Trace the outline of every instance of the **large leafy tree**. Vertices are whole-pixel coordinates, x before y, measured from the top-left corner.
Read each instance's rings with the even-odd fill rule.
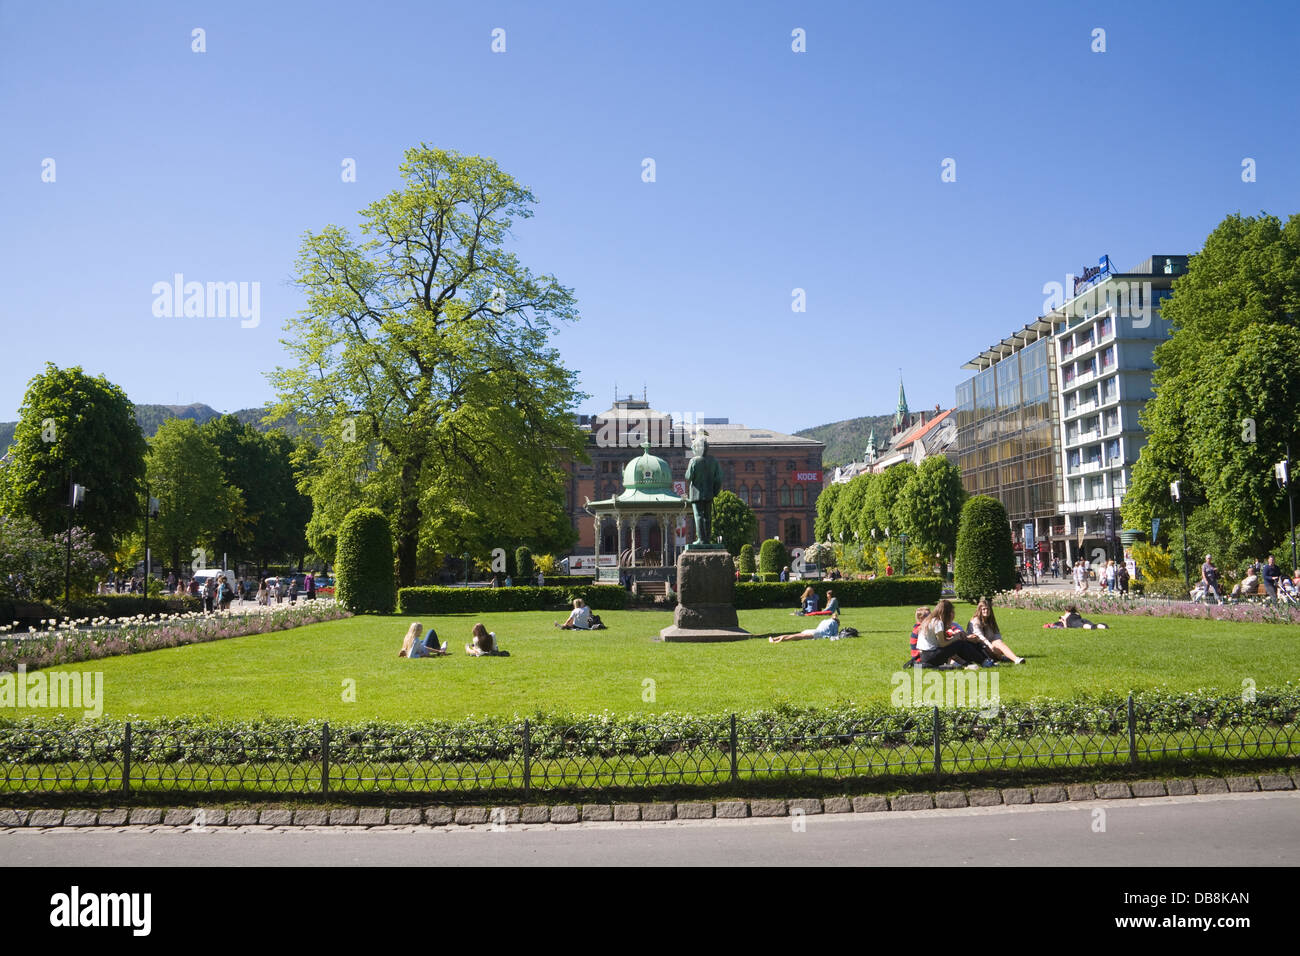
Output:
[[[831,521],[835,504],[846,486],[842,484],[831,484],[823,488],[816,501],[816,515],[814,529],[814,538],[818,541],[825,541],[832,540],[834,536],[831,527]]]
[[[896,506],[904,488],[917,472],[917,467],[909,462],[902,462],[888,468],[877,476],[871,484],[864,502],[864,511],[859,522],[859,535],[864,540],[875,530],[876,537],[895,536],[904,531],[902,517],[898,512]]]
[[[738,556],[742,547],[747,544],[752,544],[757,537],[758,525],[756,516],[750,507],[732,492],[724,490],[716,495],[713,502],[712,519],[712,528],[715,535],[720,535],[726,549],[734,556]]]
[[[894,509],[901,527],[915,546],[930,555],[951,556],[954,552],[962,508],[966,499],[966,493],[962,485],[960,468],[943,456],[932,456],[925,459],[900,492]]]
[[[163,422],[150,442],[147,471],[151,495],[160,500],[159,516],[151,522],[151,534],[161,553],[169,558],[171,567],[178,569],[196,563],[210,567],[219,561],[219,555],[211,549],[218,533],[232,524],[234,516],[244,512],[242,497],[226,483],[219,452],[206,433],[191,419],[171,419]],[[196,549],[207,553],[194,554]]]
[[[1162,316],[1171,322],[1171,337],[1155,349],[1154,395],[1141,416],[1149,438],[1134,469],[1132,487],[1124,502],[1125,524],[1147,528],[1152,517],[1161,517],[1172,532],[1179,511],[1169,492],[1169,482],[1182,478],[1189,507],[1210,507],[1219,521],[1198,518],[1207,529],[1220,525],[1250,552],[1263,552],[1288,526],[1286,497],[1274,481],[1272,466],[1290,450],[1300,453],[1300,430],[1295,413],[1300,403],[1300,217],[1294,214],[1284,225],[1276,217],[1232,215],[1219,224],[1173,286],[1172,297],[1163,304]]]
[[[834,498],[828,523],[828,527],[832,540],[840,542],[852,542],[859,526],[859,520],[867,492],[874,476],[867,474],[855,477],[845,484],[841,485],[839,494]]]
[[[200,429],[217,451],[225,484],[239,492],[242,504],[232,515],[232,522],[215,536],[217,551],[251,555],[264,567],[274,558],[286,556],[300,557],[306,549],[305,529],[311,514],[311,500],[299,490],[292,460],[294,443],[281,432],[263,433],[232,415],[223,415],[204,424]]]
[[[123,391],[102,376],[90,377],[79,367],[61,369],[48,363],[44,372],[33,378],[27,388],[9,453],[11,461],[2,471],[3,511],[31,517],[47,535],[68,527],[71,482],[86,486],[87,493],[76,514],[75,523],[91,533],[96,550],[112,553],[116,539],[133,529],[143,511],[142,483],[146,445],[134,418],[134,407]]]
[[[574,296],[551,276],[534,276],[504,245],[514,222],[531,217],[535,197],[490,160],[421,146],[406,152],[400,188],[363,209],[360,238],[335,225],[305,236],[296,277],[307,295],[306,309],[288,323],[287,347],[297,363],[271,375],[280,395],[272,415],[292,414],[322,445],[319,469],[307,485],[322,519],[310,531],[317,540],[357,504],[377,506],[392,522],[401,585],[414,583],[420,552],[480,552],[506,543],[493,538],[526,539],[552,527],[563,504],[561,461],[582,455],[583,440],[567,410],[579,400],[575,377],[549,342],[557,323],[577,318]]]

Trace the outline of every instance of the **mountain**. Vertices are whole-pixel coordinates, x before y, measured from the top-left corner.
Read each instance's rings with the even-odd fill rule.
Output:
[[[202,402],[188,405],[159,405],[143,404],[135,406],[135,417],[145,438],[153,437],[163,421],[173,418],[189,418],[201,425],[223,414]],[[301,430],[292,416],[268,426],[261,422],[267,411],[263,406],[238,410],[232,413],[241,423],[251,424],[259,431],[282,430],[292,437],[298,435]],[[17,422],[0,422],[0,449],[7,449],[13,437]]]
[[[877,450],[883,450],[893,425],[894,415],[890,414],[862,417],[824,424],[794,432],[795,436],[811,438],[823,442],[826,446],[823,456],[823,469],[828,470],[855,460],[862,460],[870,431],[874,426]]]

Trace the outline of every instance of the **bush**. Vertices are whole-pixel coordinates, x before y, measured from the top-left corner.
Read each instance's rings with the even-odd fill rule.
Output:
[[[973,602],[984,596],[1013,588],[1017,580],[1014,552],[1006,510],[998,499],[981,495],[970,498],[963,507],[958,534],[955,564],[955,592],[959,598]]]
[[[531,551],[527,546],[519,546],[515,552],[515,562],[517,570],[515,580],[535,580],[535,569]]]
[[[759,554],[759,571],[764,574],[778,574],[787,564],[787,553],[784,545],[779,539],[771,538],[762,542]]]
[[[42,621],[54,619],[60,621],[90,618],[115,618],[133,617],[140,614],[150,616],[158,614],[167,615],[192,612],[201,610],[201,603],[198,598],[189,597],[147,598],[140,595],[113,594],[74,599],[66,605],[24,601],[0,600],[0,625],[16,624],[20,629],[40,627]]]
[[[404,615],[557,610],[570,606],[574,598],[582,598],[587,605],[596,610],[620,610],[627,606],[627,591],[618,585],[579,585],[575,586],[518,586],[510,588],[463,588],[432,586],[402,588],[398,593],[399,613]]]
[[[895,576],[867,581],[825,581],[812,584],[820,597],[824,599],[826,590],[833,590],[840,600],[841,608],[847,610],[857,607],[870,607],[933,604],[939,600],[942,590],[942,580],[934,577]],[[735,606],[740,609],[789,606],[796,607],[800,595],[810,582],[797,581],[778,583],[752,583],[741,581],[735,585]]]
[[[392,535],[387,519],[378,509],[361,507],[348,514],[339,530],[336,557],[337,586],[336,597],[340,604],[353,613],[392,613],[396,600]]]
[[[736,567],[743,577],[747,577],[755,573],[756,569],[754,550],[752,544],[746,544],[741,547],[738,555]]]

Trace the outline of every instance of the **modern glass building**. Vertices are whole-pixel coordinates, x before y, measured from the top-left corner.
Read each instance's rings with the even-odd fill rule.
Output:
[[[978,374],[957,386],[956,401],[958,462],[967,492],[997,497],[1007,509],[1018,553],[1025,548],[1025,525],[1033,524],[1031,548],[1050,560],[1053,539],[1065,533],[1056,504],[1061,496],[1060,456],[1055,354],[1050,321],[1039,319],[986,350],[962,367],[976,370]]]

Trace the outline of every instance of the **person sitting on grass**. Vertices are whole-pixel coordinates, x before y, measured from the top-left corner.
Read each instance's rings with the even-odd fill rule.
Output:
[[[769,636],[769,642],[775,643],[792,641],[827,638],[833,640],[837,640],[839,636],[839,616],[837,612],[819,623],[816,628],[802,631],[797,633]]]
[[[827,594],[827,603],[826,608],[820,611],[815,610],[806,612],[806,616],[828,616],[838,614],[840,609],[838,598],[834,597],[834,592],[828,589]]]
[[[818,607],[818,599],[814,589],[810,584],[805,590],[799,598],[800,607],[795,613],[800,616],[816,612]]]
[[[438,643],[436,632],[431,629],[425,637],[421,639],[423,628],[421,622],[412,622],[404,638],[402,646],[398,653],[399,657],[411,659],[446,655],[445,646]]]
[[[573,600],[573,610],[563,625],[554,621],[554,626],[563,629],[572,629],[589,630],[604,629],[605,626],[598,616],[592,614],[591,610],[580,597]]]
[[[985,597],[978,602],[976,614],[969,622],[969,633],[981,642],[991,654],[1014,664],[1024,664],[1025,658],[1016,655],[1002,639],[991,605],[991,598]]]
[[[1094,623],[1082,617],[1075,605],[1070,605],[1065,613],[1056,621],[1043,625],[1044,629],[1074,628],[1093,629],[1109,629],[1105,623]]]
[[[920,665],[924,668],[938,668],[952,661],[965,663],[967,669],[995,666],[996,662],[982,644],[969,638],[967,634],[954,624],[955,610],[951,601],[944,599],[939,601],[922,625],[918,634],[917,645],[920,655]]]
[[[501,650],[497,643],[494,632],[488,632],[482,623],[476,623],[472,630],[472,642],[465,646],[466,653],[474,657],[489,656],[508,656],[507,652]]]
[[[919,632],[924,622],[930,615],[931,609],[927,607],[918,607],[915,612],[915,622],[910,635],[910,655],[906,667],[919,666],[920,652],[917,645]]]

